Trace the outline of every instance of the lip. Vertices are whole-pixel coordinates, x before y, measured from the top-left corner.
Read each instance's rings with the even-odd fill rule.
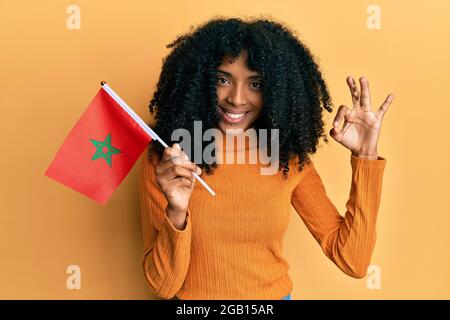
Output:
[[[227,122],[232,123],[239,123],[245,120],[249,112],[229,112],[235,114],[244,113],[244,114],[241,118],[235,119],[228,117],[225,112],[227,112],[229,111],[224,111],[226,110],[219,106],[218,107],[219,113],[221,114],[222,118],[223,119]]]

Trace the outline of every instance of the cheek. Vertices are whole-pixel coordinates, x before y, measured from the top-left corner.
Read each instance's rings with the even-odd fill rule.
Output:
[[[257,112],[260,112],[263,106],[263,101],[262,96],[255,96],[252,102],[252,103],[256,110],[257,108]]]
[[[218,101],[221,101],[225,99],[227,95],[227,91],[223,88],[218,87],[216,90],[216,93]]]

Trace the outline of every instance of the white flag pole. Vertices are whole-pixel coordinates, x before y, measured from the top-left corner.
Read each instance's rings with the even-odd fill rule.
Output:
[[[160,142],[165,148],[169,147],[146,123],[118,96],[106,83],[105,80],[100,83],[102,87],[132,118],[152,139]],[[207,185],[201,177],[197,174],[193,172],[194,177],[215,197],[215,192]]]

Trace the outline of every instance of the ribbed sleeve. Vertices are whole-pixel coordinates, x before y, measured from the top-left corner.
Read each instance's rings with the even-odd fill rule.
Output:
[[[365,276],[370,262],[376,239],[376,221],[381,198],[382,180],[386,160],[379,156],[377,160],[363,159],[352,155],[350,160],[352,171],[350,193],[344,216],[340,215],[338,211],[328,197],[321,179],[312,162],[304,167],[304,177],[295,188],[291,196],[291,203],[309,230],[320,245],[325,254],[345,273],[356,278],[361,278]]]
[[[139,184],[140,206],[143,230],[144,253],[142,262],[146,278],[152,290],[159,296],[166,299],[173,298],[180,289],[185,279],[190,261],[190,253],[192,233],[190,211],[188,210],[187,224],[183,230],[179,230],[175,228],[165,213],[165,209],[167,205],[167,201],[156,183],[155,174],[155,166],[147,157],[146,152],[140,161],[139,172]]]

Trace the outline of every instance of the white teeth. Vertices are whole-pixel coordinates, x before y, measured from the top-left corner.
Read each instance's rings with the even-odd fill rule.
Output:
[[[227,116],[229,116],[231,118],[236,119],[240,118],[245,115],[245,113],[241,114],[233,114],[226,112],[225,112]]]

